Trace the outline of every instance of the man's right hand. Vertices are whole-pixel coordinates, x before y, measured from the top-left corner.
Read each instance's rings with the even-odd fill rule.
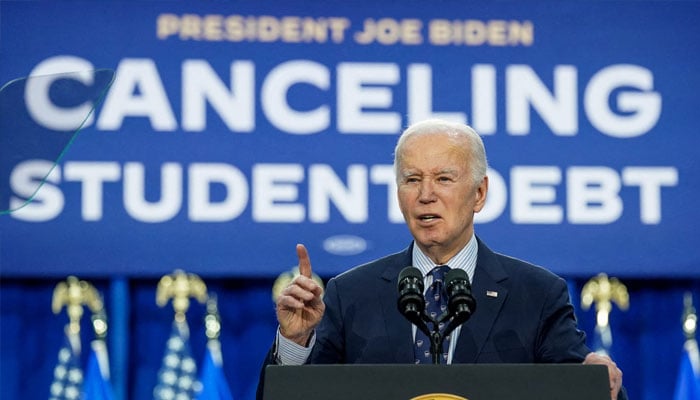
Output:
[[[276,313],[280,328],[280,334],[286,338],[302,346],[306,346],[315,328],[320,321],[325,310],[325,305],[322,299],[323,290],[312,278],[312,271],[307,249],[301,244],[297,244],[296,249],[299,265],[300,274],[283,290],[276,303]]]

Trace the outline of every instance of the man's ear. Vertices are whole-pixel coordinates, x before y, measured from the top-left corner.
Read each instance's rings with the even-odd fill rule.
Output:
[[[480,211],[484,206],[486,201],[488,189],[488,176],[484,176],[481,182],[477,187],[475,193],[475,199],[474,212],[476,213]]]

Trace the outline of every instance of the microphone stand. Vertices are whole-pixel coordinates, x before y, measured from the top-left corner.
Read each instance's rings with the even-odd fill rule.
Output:
[[[456,328],[457,325],[453,324],[449,324],[445,330],[444,334],[440,331],[439,324],[452,318],[452,313],[448,310],[439,316],[437,320],[431,317],[425,312],[422,315],[423,321],[431,323],[433,328],[431,332],[422,331],[430,338],[430,350],[433,364],[437,365],[441,364],[440,360],[442,353],[442,349],[445,337]]]
[[[431,343],[430,350],[432,358],[433,364],[437,365],[440,364],[441,352],[442,346],[444,341],[444,337],[438,330],[434,330],[430,336]]]
[[[430,322],[433,328],[432,332],[427,332],[427,326],[423,324],[426,328],[425,330],[421,329],[431,340],[430,348],[433,364],[437,365],[440,364],[441,352],[445,337],[447,336],[459,326],[468,320],[471,315],[471,311],[467,308],[466,313],[461,307],[453,312],[449,308],[445,312],[436,319],[432,318],[424,311],[421,316],[425,322]],[[450,321],[443,332],[440,332],[439,323]]]
[[[399,276],[398,289],[399,293],[398,306],[400,313],[413,324],[430,339],[430,351],[433,364],[439,365],[444,338],[460,325],[467,321],[475,309],[476,304],[471,294],[471,289],[465,272],[461,270],[452,270],[446,274],[447,292],[449,297],[447,310],[436,319],[427,314],[425,307],[425,301],[423,297],[423,289],[422,274],[417,268],[410,266],[403,269]],[[444,332],[440,332],[439,323],[448,322]],[[427,322],[432,324],[432,332],[428,329]]]

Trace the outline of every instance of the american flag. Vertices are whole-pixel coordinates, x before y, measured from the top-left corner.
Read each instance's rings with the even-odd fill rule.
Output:
[[[80,339],[78,334],[66,332],[65,341],[58,353],[58,361],[54,369],[53,381],[50,387],[50,393],[49,400],[76,400],[81,398],[81,388],[83,381],[83,372],[80,366]]]
[[[154,400],[189,400],[194,399],[201,386],[197,378],[197,369],[196,364],[191,355],[189,340],[189,328],[186,321],[179,322],[174,320],[170,338],[167,343],[166,349],[162,364],[158,374],[158,382],[154,390]]]

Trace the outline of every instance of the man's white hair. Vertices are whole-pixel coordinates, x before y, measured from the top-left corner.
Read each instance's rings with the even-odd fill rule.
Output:
[[[472,175],[475,186],[480,184],[487,172],[488,165],[485,152],[485,148],[482,139],[474,129],[467,125],[438,119],[429,119],[415,123],[410,126],[402,133],[397,142],[394,152],[394,170],[398,180],[398,165],[402,156],[402,150],[407,138],[420,135],[441,134],[446,134],[453,139],[456,145],[463,146],[466,140],[465,152],[470,155],[470,164],[472,167]]]

